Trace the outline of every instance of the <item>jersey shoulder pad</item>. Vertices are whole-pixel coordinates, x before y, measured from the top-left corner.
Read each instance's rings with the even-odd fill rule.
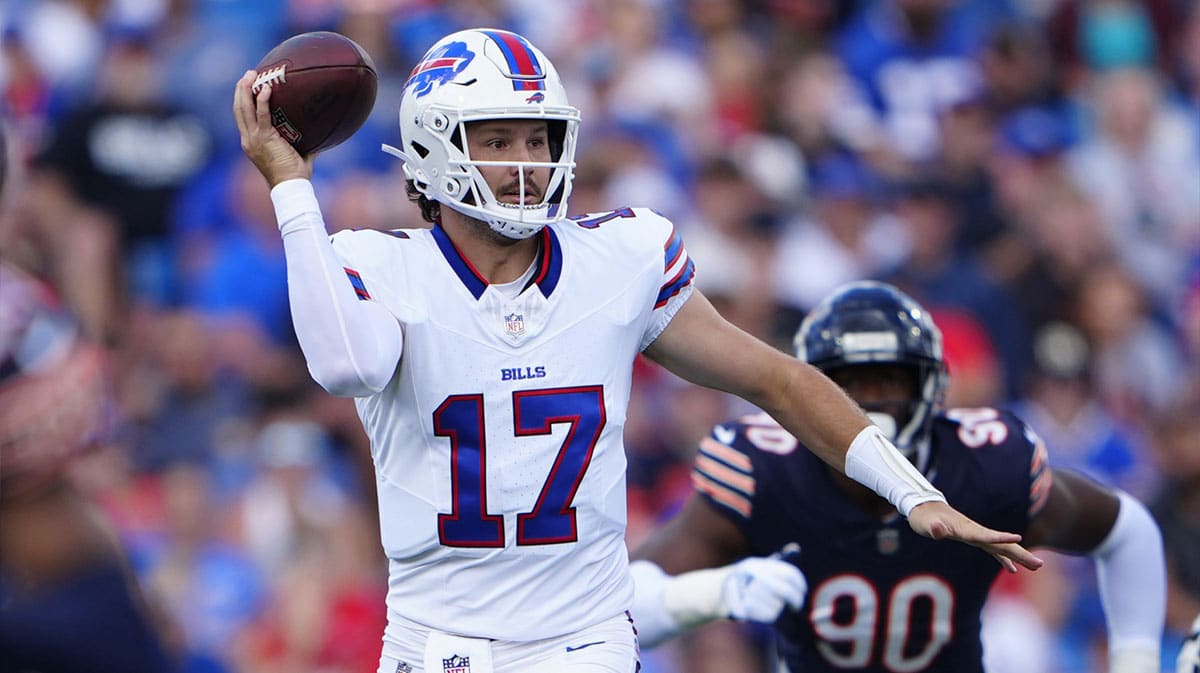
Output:
[[[572,216],[563,223],[568,231],[581,232],[591,232],[622,246],[632,249],[649,249],[662,250],[669,240],[676,235],[674,224],[660,213],[648,208],[623,207],[610,211]]]
[[[1009,411],[985,407],[975,408],[955,408],[945,411],[935,419],[934,432],[944,442],[957,443],[983,456],[999,459],[1011,458],[1016,454],[1030,456],[1033,447],[1041,441],[1030,427]]]
[[[753,460],[750,454],[753,450],[746,440],[741,422],[734,422],[714,426],[709,436],[702,439],[694,461],[692,480],[695,489],[718,507],[738,517],[749,519],[752,513],[754,496],[757,488]]]
[[[420,230],[413,231],[400,229],[385,231],[370,229],[342,230],[331,235],[330,239],[336,252],[345,260],[354,264],[368,267],[393,265],[396,261],[395,256],[403,253],[403,247],[395,244],[407,241],[419,235]]]

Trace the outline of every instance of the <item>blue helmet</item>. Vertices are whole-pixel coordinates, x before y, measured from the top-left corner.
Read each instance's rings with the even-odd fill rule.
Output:
[[[910,297],[891,285],[873,281],[861,281],[842,286],[828,296],[805,317],[794,338],[795,355],[826,373],[845,367],[883,364],[907,366],[916,373],[917,397],[909,401],[907,419],[892,419],[891,437],[901,451],[924,473],[930,465],[929,435],[933,418],[943,403],[948,379],[943,353],[941,332],[924,309]]]

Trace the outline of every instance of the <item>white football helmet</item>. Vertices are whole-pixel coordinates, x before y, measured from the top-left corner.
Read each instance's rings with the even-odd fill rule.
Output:
[[[574,159],[580,114],[569,102],[556,70],[549,60],[524,37],[508,31],[492,29],[471,29],[454,33],[439,40],[414,68],[404,86],[399,115],[402,148],[384,145],[383,150],[403,160],[405,175],[426,198],[488,223],[496,232],[514,239],[529,238],[547,224],[564,217],[575,166]],[[520,171],[520,204],[499,202],[479,170],[480,166],[514,164],[472,160],[466,142],[466,124],[477,120],[504,119],[540,119],[548,122],[551,162],[518,162],[522,167],[550,167],[550,176],[540,202],[525,205],[525,170]]]

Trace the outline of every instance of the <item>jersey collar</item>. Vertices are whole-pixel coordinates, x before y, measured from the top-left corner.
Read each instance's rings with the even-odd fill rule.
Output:
[[[528,284],[537,285],[544,297],[548,298],[557,286],[562,273],[562,254],[561,245],[557,236],[551,227],[546,226],[539,233],[540,243],[536,270]],[[462,254],[439,223],[435,223],[432,229],[432,234],[439,249],[459,279],[475,298],[479,299],[490,284]]]

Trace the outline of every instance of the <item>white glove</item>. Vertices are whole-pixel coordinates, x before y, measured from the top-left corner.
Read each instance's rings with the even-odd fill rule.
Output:
[[[1200,673],[1200,616],[1197,616],[1191,627],[1189,635],[1185,640],[1177,659],[1176,673]]]
[[[787,606],[797,611],[802,606],[807,592],[806,578],[796,566],[777,558],[750,557],[733,564],[722,584],[721,597],[731,619],[772,624]]]

